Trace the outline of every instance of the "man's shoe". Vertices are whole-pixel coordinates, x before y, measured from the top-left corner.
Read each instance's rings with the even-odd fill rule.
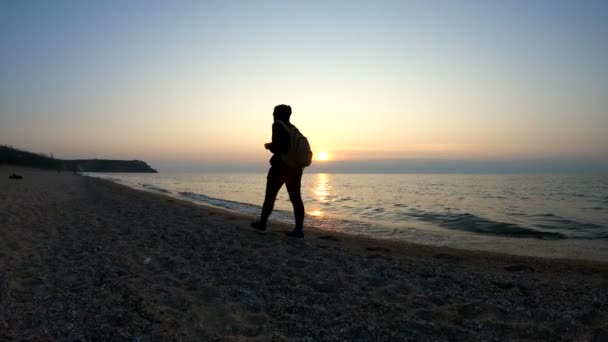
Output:
[[[304,234],[302,230],[296,230],[294,229],[293,231],[287,232],[286,233],[287,236],[290,237],[300,238],[304,238]]]
[[[250,223],[250,226],[256,229],[257,230],[262,231],[266,231],[266,225],[261,223],[260,221],[255,221]]]

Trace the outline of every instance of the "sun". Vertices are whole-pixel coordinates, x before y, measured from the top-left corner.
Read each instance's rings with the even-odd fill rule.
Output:
[[[316,155],[316,160],[321,161],[325,161],[329,160],[330,156],[327,152],[321,151],[323,152],[318,152]]]

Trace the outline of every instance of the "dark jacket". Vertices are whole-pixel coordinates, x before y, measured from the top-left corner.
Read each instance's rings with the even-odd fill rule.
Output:
[[[289,133],[281,123],[274,122],[272,126],[272,141],[269,149],[273,154],[270,160],[270,164],[273,166],[284,166],[284,162],[282,161],[281,154],[289,151],[291,147],[291,139]],[[284,122],[290,127],[294,127],[289,121],[281,120]]]

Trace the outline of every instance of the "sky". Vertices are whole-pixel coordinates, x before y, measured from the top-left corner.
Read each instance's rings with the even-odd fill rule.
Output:
[[[0,0],[0,144],[71,158],[143,159],[154,165],[183,165],[266,162],[270,155],[262,146],[270,140],[273,106],[284,103],[293,107],[292,122],[309,138],[314,152],[327,152],[331,160],[348,161],[419,159],[491,161],[544,159],[608,161],[608,1],[515,1],[179,1],[60,1]]]

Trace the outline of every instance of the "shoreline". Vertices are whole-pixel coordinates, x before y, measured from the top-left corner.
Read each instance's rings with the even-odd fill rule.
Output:
[[[412,246],[434,248],[444,248],[456,251],[460,253],[483,253],[557,260],[562,259],[566,260],[608,263],[608,243],[603,240],[574,239],[570,238],[561,240],[501,236],[449,230],[442,228],[434,230],[412,227],[403,228],[401,235],[394,236],[386,235],[375,236],[370,232],[364,229],[357,232],[342,231],[341,227],[333,230],[314,227],[314,223],[305,223],[305,230],[319,234],[336,234],[341,236],[345,239],[354,238],[363,240],[367,239],[381,243],[395,244],[395,247],[401,244]],[[168,192],[164,189],[158,190],[154,187],[149,188],[130,185],[110,179],[88,175],[84,176],[111,182],[136,191],[162,196],[186,203],[197,205],[222,212],[249,220],[256,219],[253,215],[217,206],[193,199],[186,198],[176,193]],[[376,225],[369,223],[353,221],[347,222],[342,219],[336,218],[328,226],[340,227],[340,224],[349,223],[345,226],[351,227],[359,224],[371,227],[381,227],[388,230],[395,228],[381,223]],[[283,221],[275,220],[272,215],[268,224],[286,230],[290,229],[290,224]],[[236,202],[242,204],[251,205],[247,203]]]
[[[488,262],[507,261],[511,263],[520,263],[529,262],[539,264],[545,264],[550,267],[556,263],[574,267],[587,267],[608,270],[608,261],[591,259],[574,259],[558,257],[547,257],[532,255],[520,255],[503,252],[458,248],[410,242],[400,239],[378,238],[365,235],[338,231],[332,231],[305,226],[305,239],[313,240],[317,239],[341,242],[343,247],[355,250],[368,248],[372,246],[389,249],[391,253],[403,256],[430,256],[438,254],[451,254],[470,259],[471,262],[477,262],[481,260],[487,260]],[[234,217],[243,222],[242,229],[251,230],[248,223],[256,217],[227,209],[179,198],[166,194],[156,192],[152,190],[138,189],[109,180],[83,175],[87,177],[104,181],[128,191],[135,191],[177,203],[181,205],[199,207],[224,217]],[[282,222],[272,221],[266,234],[280,234],[292,230],[292,225]],[[549,240],[550,243],[562,241]],[[516,239],[527,239],[525,238],[512,238]]]
[[[608,263],[602,262],[528,257],[403,243],[309,229],[304,240],[284,237],[287,226],[277,225],[265,234],[247,228],[250,217],[158,194],[136,190],[107,180],[46,171],[0,166],[0,339],[120,339],[137,337],[150,338],[241,341],[292,340],[429,340],[556,339],[599,340],[608,335]],[[7,180],[8,171],[24,174],[22,180]]]

